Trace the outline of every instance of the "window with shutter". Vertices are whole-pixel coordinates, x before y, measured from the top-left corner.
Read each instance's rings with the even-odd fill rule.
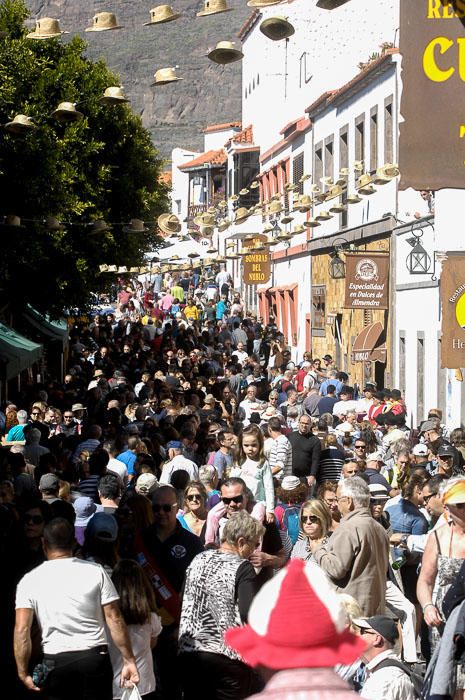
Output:
[[[300,181],[304,173],[304,153],[302,152],[295,156],[293,160],[293,184],[298,185],[298,190],[294,190],[296,194],[301,195],[303,194],[303,182]]]

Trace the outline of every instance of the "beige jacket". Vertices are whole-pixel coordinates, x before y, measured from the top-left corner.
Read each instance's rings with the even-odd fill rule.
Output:
[[[325,546],[321,546],[313,555],[314,559],[334,583],[339,591],[350,595],[357,600],[363,611],[364,617],[384,613],[386,584],[388,568],[389,538],[383,527],[373,519],[367,508],[358,508],[342,518],[339,526]]]

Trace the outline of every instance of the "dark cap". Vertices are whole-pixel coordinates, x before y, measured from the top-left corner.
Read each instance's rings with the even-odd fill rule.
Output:
[[[452,445],[444,444],[438,448],[437,452],[437,456],[442,457],[455,457],[456,453],[454,448]]]
[[[439,419],[435,418],[433,419],[429,419],[422,422],[420,426],[420,431],[421,433],[432,430],[436,431],[440,428],[440,423]]]
[[[352,621],[355,626],[361,629],[372,629],[382,636],[385,640],[393,644],[398,640],[399,636],[398,628],[395,620],[385,615],[377,615],[367,618],[357,618]]]
[[[39,487],[39,491],[56,490],[59,486],[59,479],[55,474],[51,473],[46,473],[40,478]]]

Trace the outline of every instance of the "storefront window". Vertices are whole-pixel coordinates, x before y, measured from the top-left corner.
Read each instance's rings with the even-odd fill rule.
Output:
[[[314,285],[312,288],[312,331],[325,331],[326,311],[326,287],[323,285]]]

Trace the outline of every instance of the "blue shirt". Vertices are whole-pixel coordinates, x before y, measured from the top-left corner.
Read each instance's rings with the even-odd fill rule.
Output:
[[[24,431],[24,425],[16,425],[11,428],[8,433],[6,437],[6,441],[21,441],[25,440]]]
[[[135,475],[134,467],[137,457],[132,451],[127,450],[117,455],[116,459],[120,461],[126,465],[128,469],[128,475]]]
[[[337,397],[343,385],[343,383],[342,382],[336,379],[328,379],[324,381],[323,381],[320,387],[320,395],[325,396],[326,396],[327,392],[327,387],[331,384],[336,387],[335,388]]]
[[[427,520],[417,507],[408,500],[401,498],[398,502],[390,506],[385,509],[389,514],[392,529],[394,533],[402,533],[416,535],[422,535],[427,533],[429,528]]]

